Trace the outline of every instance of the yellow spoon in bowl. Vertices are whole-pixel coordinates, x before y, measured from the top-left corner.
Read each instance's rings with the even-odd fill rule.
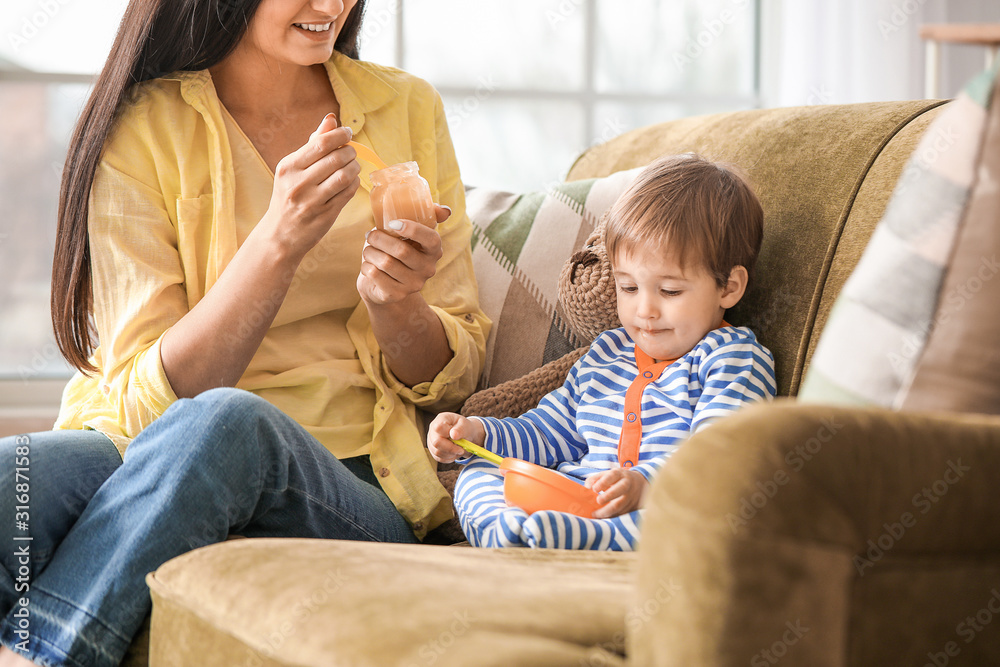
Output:
[[[456,439],[452,441],[470,453],[483,458],[499,466],[504,461],[502,457],[489,451],[484,448],[465,439]]]
[[[553,510],[590,518],[601,505],[595,492],[561,473],[520,459],[499,456],[465,439],[453,439],[455,443],[470,453],[481,457],[499,466],[504,478],[504,497],[507,504],[519,507],[529,514],[543,510]]]

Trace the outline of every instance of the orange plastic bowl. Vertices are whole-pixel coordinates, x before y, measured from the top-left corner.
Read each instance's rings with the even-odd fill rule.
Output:
[[[544,510],[551,510],[569,513],[590,519],[594,511],[600,507],[595,492],[573,481],[557,471],[550,469],[517,458],[504,458],[500,466],[504,473],[504,497],[507,504],[521,508],[530,514]]]

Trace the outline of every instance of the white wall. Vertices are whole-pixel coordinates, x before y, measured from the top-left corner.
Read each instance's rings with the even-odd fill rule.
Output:
[[[924,98],[925,43],[918,37],[921,24],[952,22],[1000,22],[1000,3],[994,0],[811,0],[763,0],[762,51],[762,94],[764,106],[786,106],[822,103],[845,103]],[[941,97],[953,97],[968,79],[984,67],[984,51],[982,47],[943,45]]]
[[[942,91],[945,96],[954,96],[971,76],[982,69],[984,65],[984,48],[971,46],[945,45],[943,49]],[[936,2],[928,8],[928,22],[945,22],[968,23],[983,22],[1000,23],[1000,3],[995,0],[950,0],[946,2]]]

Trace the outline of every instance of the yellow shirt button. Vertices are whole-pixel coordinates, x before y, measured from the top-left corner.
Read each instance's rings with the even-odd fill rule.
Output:
[[[386,467],[382,467],[379,471],[379,476],[385,478],[385,477],[389,476],[390,472],[389,468]]]
[[[467,313],[464,317],[466,321],[471,323],[474,322],[474,317],[471,313]]]
[[[424,525],[422,522],[418,521],[413,524],[413,528],[415,531],[419,531],[423,529]]]

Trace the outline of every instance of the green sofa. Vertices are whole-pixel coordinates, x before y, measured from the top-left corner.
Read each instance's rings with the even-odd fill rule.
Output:
[[[1000,599],[1000,506],[992,492],[993,471],[1000,469],[1000,419],[984,417],[913,414],[807,405],[785,398],[735,414],[693,437],[671,460],[652,486],[639,553],[535,552],[286,539],[239,539],[196,550],[166,563],[148,577],[154,605],[149,643],[150,664],[164,665],[687,665],[1000,665],[1000,623],[983,623]],[[765,237],[753,290],[726,319],[753,327],[775,356],[781,396],[795,396],[835,297],[860,256],[917,141],[943,103],[917,101],[745,111],[679,120],[627,133],[580,156],[568,180],[591,178],[645,164],[661,154],[694,151],[744,166],[759,192],[766,214]],[[914,502],[921,489],[943,491],[923,514]],[[145,658],[145,636],[138,637],[129,661],[134,664]]]

